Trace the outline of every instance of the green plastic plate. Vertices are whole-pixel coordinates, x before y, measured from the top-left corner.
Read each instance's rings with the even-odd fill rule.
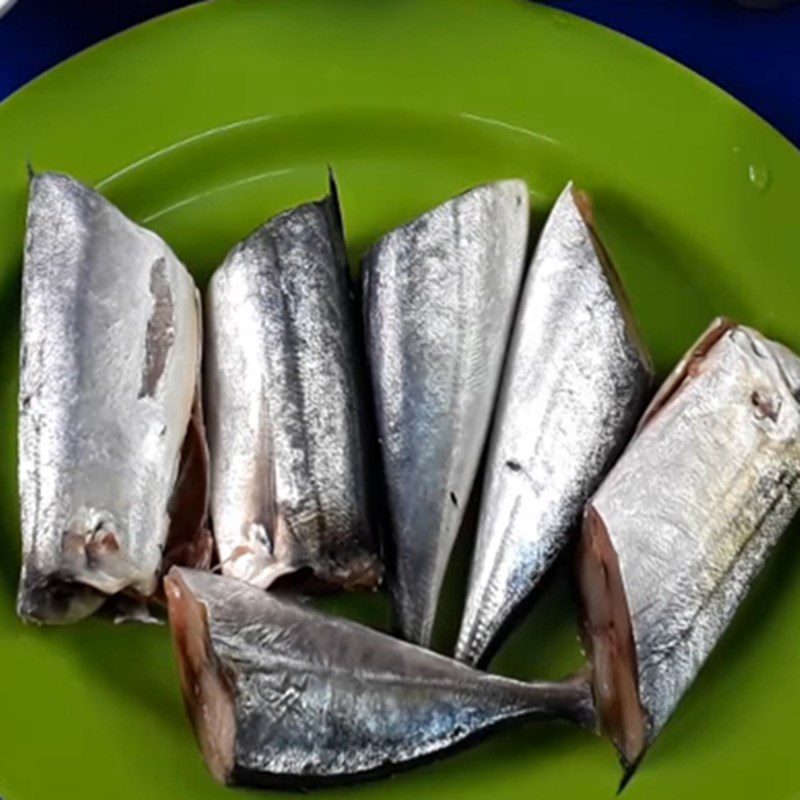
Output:
[[[658,367],[663,374],[714,315],[728,314],[800,348],[800,258],[797,197],[800,190],[800,155],[791,145],[745,108],[700,78],[642,46],[594,25],[521,0],[218,0],[158,19],[83,53],[37,80],[0,106],[0,414],[4,421],[0,471],[0,742],[0,795],[6,800],[197,800],[231,797],[208,776],[185,721],[167,629],[89,622],[65,629],[25,628],[12,613],[19,561],[15,439],[19,284],[28,161],[38,170],[57,168],[97,186],[131,216],[161,233],[203,282],[228,248],[273,212],[324,193],[328,163],[338,173],[353,262],[380,233],[477,182],[514,175],[529,180],[537,225],[567,178],[593,192],[602,233],[615,257]],[[626,798],[800,798],[800,768],[796,740],[800,693],[800,541],[791,530],[729,631],[626,792]],[[613,797],[620,774],[611,746],[585,733],[552,723],[504,732],[471,751],[379,783],[325,791],[325,797],[564,800]],[[581,666],[567,567],[548,584],[534,612],[495,661],[495,669],[522,676],[556,677]],[[440,644],[451,640],[467,562],[464,546],[451,571]],[[372,620],[384,620],[385,603],[363,600],[338,603]]]

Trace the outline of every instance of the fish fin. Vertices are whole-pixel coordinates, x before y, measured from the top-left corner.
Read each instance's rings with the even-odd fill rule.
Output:
[[[327,172],[328,182],[329,196],[338,206],[339,202],[339,194],[338,185],[335,172],[333,167],[329,162],[327,165]]]
[[[331,240],[333,244],[335,261],[347,278],[348,284],[348,291],[352,300],[353,296],[352,284],[344,236],[344,222],[337,180],[332,166],[327,164],[329,193],[321,202],[331,233]]]

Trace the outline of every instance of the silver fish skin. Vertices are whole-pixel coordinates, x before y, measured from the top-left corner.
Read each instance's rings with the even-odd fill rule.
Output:
[[[800,357],[752,329],[718,319],[684,358],[651,403],[631,444],[605,479],[587,508],[579,557],[585,621],[584,635],[593,665],[598,706],[603,726],[618,746],[624,764],[632,769],[664,726],[729,623],[772,548],[800,505]]]
[[[592,728],[596,722],[588,681],[575,679],[561,683],[528,683],[479,672],[450,659],[344,619],[330,617],[275,592],[263,592],[250,585],[211,573],[175,568],[165,581],[172,632],[186,707],[209,768],[220,783],[304,787],[361,780],[392,772],[441,756],[500,725],[514,721],[561,718]]]
[[[449,201],[385,236],[365,257],[363,265],[366,339],[386,485],[393,561],[389,580],[397,625],[404,639],[425,645],[430,642],[437,604],[448,560],[471,491],[486,438],[524,268],[529,222],[528,188],[523,180],[508,180],[479,186]]]
[[[232,250],[211,280],[207,296],[207,370],[208,428],[212,470],[212,522],[223,573],[265,589],[281,576],[308,570],[316,586],[373,589],[381,582],[382,568],[367,506],[366,408],[359,373],[359,352],[338,201],[333,184],[331,195],[320,202],[308,203],[274,217]]]
[[[197,390],[202,338],[198,292],[189,274],[161,238],[133,223],[101,196],[68,176],[49,172],[31,178],[23,274],[19,427],[19,474],[23,560],[17,612],[28,622],[68,623],[93,613],[109,595],[124,591],[148,598],[155,592],[170,528],[170,505]]]
[[[578,528],[583,507],[629,439],[649,397],[653,370],[614,268],[595,232],[588,197],[569,184],[559,197],[545,225],[528,272],[515,321],[491,434],[472,567],[455,657],[473,665],[485,662],[518,610]]]

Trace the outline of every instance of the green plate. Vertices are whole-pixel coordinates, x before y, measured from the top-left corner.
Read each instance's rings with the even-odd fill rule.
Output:
[[[753,114],[705,81],[651,51],[607,30],[521,0],[271,0],[216,0],[146,24],[78,56],[39,79],[0,106],[0,320],[0,418],[5,420],[0,479],[4,516],[0,538],[0,793],[5,800],[89,799],[172,800],[230,797],[207,775],[184,718],[166,629],[89,622],[66,629],[25,628],[12,615],[19,559],[14,443],[19,274],[26,195],[26,167],[63,170],[99,187],[128,214],[162,234],[203,281],[229,247],[272,213],[323,193],[327,163],[338,172],[353,261],[378,234],[479,181],[521,175],[531,184],[537,224],[568,177],[595,194],[600,227],[616,259],[660,371],[666,370],[714,315],[726,313],[799,347],[800,254],[797,217],[800,159],[795,149]],[[800,711],[800,543],[791,532],[757,584],[730,630],[626,792],[627,798],[799,798],[800,762],[795,751],[796,712]],[[325,792],[325,797],[549,798],[612,798],[620,774],[610,745],[555,723],[506,732],[469,752],[386,781]],[[567,569],[561,568],[530,617],[496,661],[496,669],[523,676],[556,677],[580,665]],[[451,572],[440,645],[451,640],[467,558],[463,545]],[[381,621],[385,605],[352,601],[340,605]]]

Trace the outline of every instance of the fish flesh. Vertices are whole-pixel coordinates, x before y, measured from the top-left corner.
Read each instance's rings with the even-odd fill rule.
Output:
[[[631,443],[603,482],[585,512],[578,562],[584,613],[584,637],[593,667],[596,699],[602,727],[616,745],[629,774],[662,729],[731,620],[771,550],[800,504],[800,357],[752,329],[719,318],[700,338],[652,400]]]
[[[475,549],[456,657],[475,666],[487,661],[523,604],[578,527],[583,507],[629,439],[648,399],[653,369],[613,265],[597,235],[588,196],[569,184],[560,195],[545,225],[526,278],[514,326],[490,438]]]
[[[479,186],[451,200],[385,236],[365,257],[363,265],[366,338],[386,487],[391,547],[389,582],[397,625],[403,638],[426,646],[430,641],[437,604],[448,560],[468,501],[487,434],[511,324],[524,271],[529,219],[528,188],[523,180],[508,180]]]
[[[158,589],[163,560],[177,540],[194,554],[188,563],[207,565],[212,550],[204,522],[206,501],[201,413],[198,386],[202,342],[199,294],[190,275],[162,239],[130,221],[102,196],[64,174],[46,173],[31,177],[23,274],[19,411],[19,475],[23,556],[17,611],[24,620],[49,623],[71,622],[95,612],[108,596],[122,591],[147,599]],[[180,458],[187,439],[196,458],[188,465]]]
[[[211,516],[223,574],[266,588],[283,575],[306,588],[376,589],[382,578],[377,538],[369,517],[365,387],[338,200],[331,178],[331,194],[323,200],[305,204],[272,218],[230,252],[211,280],[207,297],[207,412],[212,475]]]
[[[206,572],[174,568],[165,580],[173,639],[186,708],[208,767],[220,783],[302,787],[360,780],[396,771],[440,756],[507,722],[537,719],[565,719],[593,729],[596,722],[588,680],[577,678],[558,683],[528,683],[477,671],[458,662],[344,619],[331,617],[274,592],[265,592],[245,583]]]

